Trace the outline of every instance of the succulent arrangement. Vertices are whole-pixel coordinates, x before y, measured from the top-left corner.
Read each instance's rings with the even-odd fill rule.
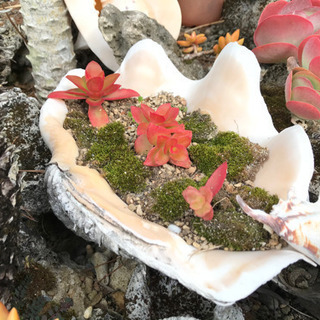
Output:
[[[103,1],[97,1],[95,10],[87,0],[79,12],[74,11],[73,1],[66,0],[80,30],[92,50],[99,53],[104,50],[113,57],[101,60],[116,73],[107,76],[96,62],[90,62],[85,70],[80,69],[72,70],[49,96],[41,111],[40,128],[44,139],[52,151],[53,157],[47,171],[48,190],[52,203],[62,202],[55,206],[56,214],[69,226],[74,224],[81,233],[104,245],[110,245],[115,252],[122,250],[177,279],[187,286],[223,305],[229,304],[246,296],[278,273],[290,263],[303,259],[310,263],[319,263],[319,243],[314,229],[301,216],[317,221],[319,214],[319,203],[311,204],[307,201],[308,187],[313,171],[313,158],[310,143],[302,127],[296,126],[277,133],[259,90],[260,68],[254,54],[261,63],[282,62],[293,55],[296,61],[285,83],[286,107],[302,119],[319,120],[320,43],[319,28],[320,4],[318,0],[279,0],[268,5],[262,13],[254,38],[257,47],[252,52],[241,45],[244,39],[239,39],[239,29],[220,38],[213,50],[217,56],[216,62],[206,77],[196,81],[185,78],[175,69],[160,45],[146,39],[134,45],[119,68],[109,47],[100,44],[97,27],[93,33],[96,37],[89,36],[78,15],[88,6],[90,19],[103,7]],[[176,233],[136,216],[117,194],[128,192],[138,176],[139,192],[148,176],[147,170],[165,166],[179,167],[180,171],[192,169],[193,162],[206,178],[196,183],[187,179],[170,182],[154,191],[160,201],[169,202],[169,196],[185,211],[192,212],[195,226],[211,239],[216,231],[210,222],[242,219],[243,230],[252,217],[270,226],[298,251],[272,249],[268,252],[241,251],[237,252],[218,250],[202,251],[187,243]],[[186,99],[187,111],[190,117],[197,117],[194,111],[199,110],[215,122],[215,130],[221,132],[214,138],[200,137],[190,122],[178,119],[179,109],[167,102],[153,109],[145,103],[130,106],[130,112],[135,123],[136,139],[130,149],[126,142],[121,121],[109,123],[109,117],[103,104],[108,101],[155,95],[162,91],[169,91]],[[252,188],[242,188],[236,201],[230,198],[223,217],[212,203],[214,197],[222,198],[225,191],[234,187],[227,179],[238,179],[241,174],[234,172],[235,160],[243,160],[243,168],[252,164],[246,161],[255,155],[243,156],[251,144],[260,144],[255,148],[269,150],[269,159],[256,170]],[[85,100],[88,106],[89,127],[79,125],[81,133],[90,143],[87,156],[101,167],[102,176],[94,169],[80,165],[77,161],[79,151],[74,138],[62,126],[69,111],[62,99]],[[206,39],[205,34],[185,34],[186,40],[178,41],[184,52],[198,54],[203,50],[200,46]],[[263,188],[285,200],[271,208],[279,198],[268,199],[265,206],[260,207],[245,193],[263,195],[267,192]],[[228,148],[221,142],[228,141],[231,145],[235,140],[243,142],[240,148]],[[255,266],[249,277],[247,270],[248,265]],[[287,200],[287,194],[292,188],[296,191]],[[194,275],[199,266],[205,266],[202,271]],[[123,184],[118,184],[120,176],[125,176]],[[118,186],[115,192],[111,190],[109,184]],[[295,229],[297,224],[301,227],[298,234]],[[167,211],[168,222],[173,217]],[[289,219],[283,214],[290,212]],[[240,206],[248,216],[241,213]],[[235,268],[241,271],[236,275]],[[225,288],[222,293],[219,287]]]

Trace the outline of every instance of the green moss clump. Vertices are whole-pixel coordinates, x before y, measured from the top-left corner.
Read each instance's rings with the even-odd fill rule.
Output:
[[[216,170],[219,165],[226,161],[228,162],[228,173],[227,178],[231,180],[235,180],[239,178],[244,168],[255,160],[251,152],[249,140],[240,136],[233,132],[221,132],[212,140],[206,144],[202,144],[194,145],[189,148],[189,153],[192,160],[197,167],[205,174],[209,176]]]
[[[182,192],[189,186],[197,187],[196,182],[191,179],[179,179],[181,180],[171,181],[163,185],[154,191],[151,195],[154,199],[155,203],[152,208],[152,211],[159,214],[163,220],[171,222],[181,217],[189,207],[189,205],[182,196]]]
[[[222,210],[220,211],[215,211],[213,220],[208,222],[204,221],[199,218],[195,218],[193,222],[193,228],[197,231],[198,235],[206,238],[208,242],[228,248],[231,250],[246,251],[260,248],[262,243],[268,242],[268,233],[263,229],[263,225],[255,221],[248,216],[235,210],[233,211],[226,211]]]
[[[139,159],[135,157],[134,153],[130,150],[122,153],[117,152],[117,157],[111,160],[103,169],[107,179],[111,186],[117,189],[121,192],[135,192],[142,191],[146,186],[145,180],[149,175],[149,169],[145,167]]]
[[[99,167],[103,168],[103,171],[108,181],[112,187],[120,192],[137,192],[142,190],[145,186],[145,180],[149,175],[149,168],[146,168],[140,160],[136,157],[134,153],[129,147],[124,135],[125,130],[122,124],[118,122],[113,122],[100,129],[97,135],[97,139],[88,151],[87,156],[87,160],[93,160]]]
[[[195,142],[200,143],[204,143],[211,139],[215,136],[217,131],[217,127],[215,125],[211,120],[211,119],[210,115],[206,114],[202,114],[198,111],[195,111],[190,114],[188,114],[183,118],[181,122],[185,125],[185,129],[187,130],[191,130],[192,132],[192,141]]]
[[[261,188],[257,187],[252,188],[248,186],[244,186],[239,189],[239,194],[250,207],[260,209],[268,213],[272,210],[272,206],[277,204],[279,201],[279,199],[277,195],[271,195],[265,190]]]
[[[96,138],[95,135],[95,131],[93,127],[91,126],[89,121],[87,117],[82,114],[81,112],[73,111],[74,112],[70,112],[64,122],[64,127],[67,129],[71,129],[74,133],[75,138],[77,143],[80,148],[86,148],[90,147],[93,142],[94,142]]]

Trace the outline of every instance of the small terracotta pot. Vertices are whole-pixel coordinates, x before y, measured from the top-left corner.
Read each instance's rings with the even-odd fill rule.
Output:
[[[225,0],[178,0],[181,9],[182,17],[182,25],[187,26],[193,26],[200,25],[216,21],[220,18],[224,1]]]

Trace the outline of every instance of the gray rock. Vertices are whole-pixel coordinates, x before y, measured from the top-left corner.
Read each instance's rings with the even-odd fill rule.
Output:
[[[136,267],[137,263],[135,260],[123,258],[122,259],[117,261],[114,265],[112,270],[111,271],[110,281],[109,285],[115,290],[119,290],[125,293],[127,290],[129,282]]]
[[[106,249],[106,253],[99,252],[95,252],[91,258],[92,259],[90,259],[95,269],[97,279],[102,285],[107,286],[109,283],[109,275],[108,277],[109,270],[108,263],[112,254],[112,252]]]
[[[5,14],[0,14],[0,85],[7,83],[7,79],[11,72],[11,63],[13,58],[15,54],[21,46],[23,42],[21,37],[14,28],[10,22]]]
[[[235,304],[234,305],[226,307],[220,306],[216,306],[215,310],[214,311],[214,316],[213,320],[243,320],[245,319],[243,314],[241,308]]]
[[[121,11],[112,5],[108,4],[102,9],[99,21],[99,27],[104,38],[112,49],[119,64],[121,63],[129,49],[138,41],[149,38],[162,45],[168,56],[181,73],[191,79],[197,79],[201,78],[205,75],[202,67],[198,61],[193,60],[191,64],[186,64],[181,57],[182,53],[175,40],[167,30],[155,20],[150,18],[141,12],[135,11]]]
[[[133,273],[130,281],[128,287],[125,297],[127,302],[126,305],[126,310],[128,319],[133,320],[138,320],[142,319],[146,320],[151,319],[150,316],[151,301],[150,294],[148,287],[146,273],[146,265],[142,264],[138,264]]]

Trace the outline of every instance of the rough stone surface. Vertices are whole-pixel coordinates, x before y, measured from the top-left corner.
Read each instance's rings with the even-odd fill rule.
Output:
[[[5,14],[0,14],[0,85],[6,84],[7,79],[11,72],[11,61],[18,50],[22,44],[22,38],[17,32],[12,25]]]
[[[126,299],[126,312],[129,320],[138,320],[143,319],[147,320],[150,319],[150,312],[151,302],[150,293],[147,284],[147,267],[142,264],[138,264],[134,271],[128,286],[125,297]]]
[[[214,316],[213,320],[243,320],[245,319],[243,314],[241,308],[235,304],[235,305],[230,306],[228,307],[216,306],[215,310],[214,311]]]
[[[116,58],[120,64],[128,51],[137,41],[148,38],[162,45],[168,56],[177,68],[187,77],[191,79],[198,79],[204,76],[203,68],[201,66],[197,61],[193,61],[193,63],[188,65],[182,61],[181,57],[182,53],[175,40],[167,30],[155,20],[148,17],[143,13],[136,11],[126,11],[122,12],[112,5],[106,5],[101,12],[99,20],[99,27],[104,38],[112,49]]]

